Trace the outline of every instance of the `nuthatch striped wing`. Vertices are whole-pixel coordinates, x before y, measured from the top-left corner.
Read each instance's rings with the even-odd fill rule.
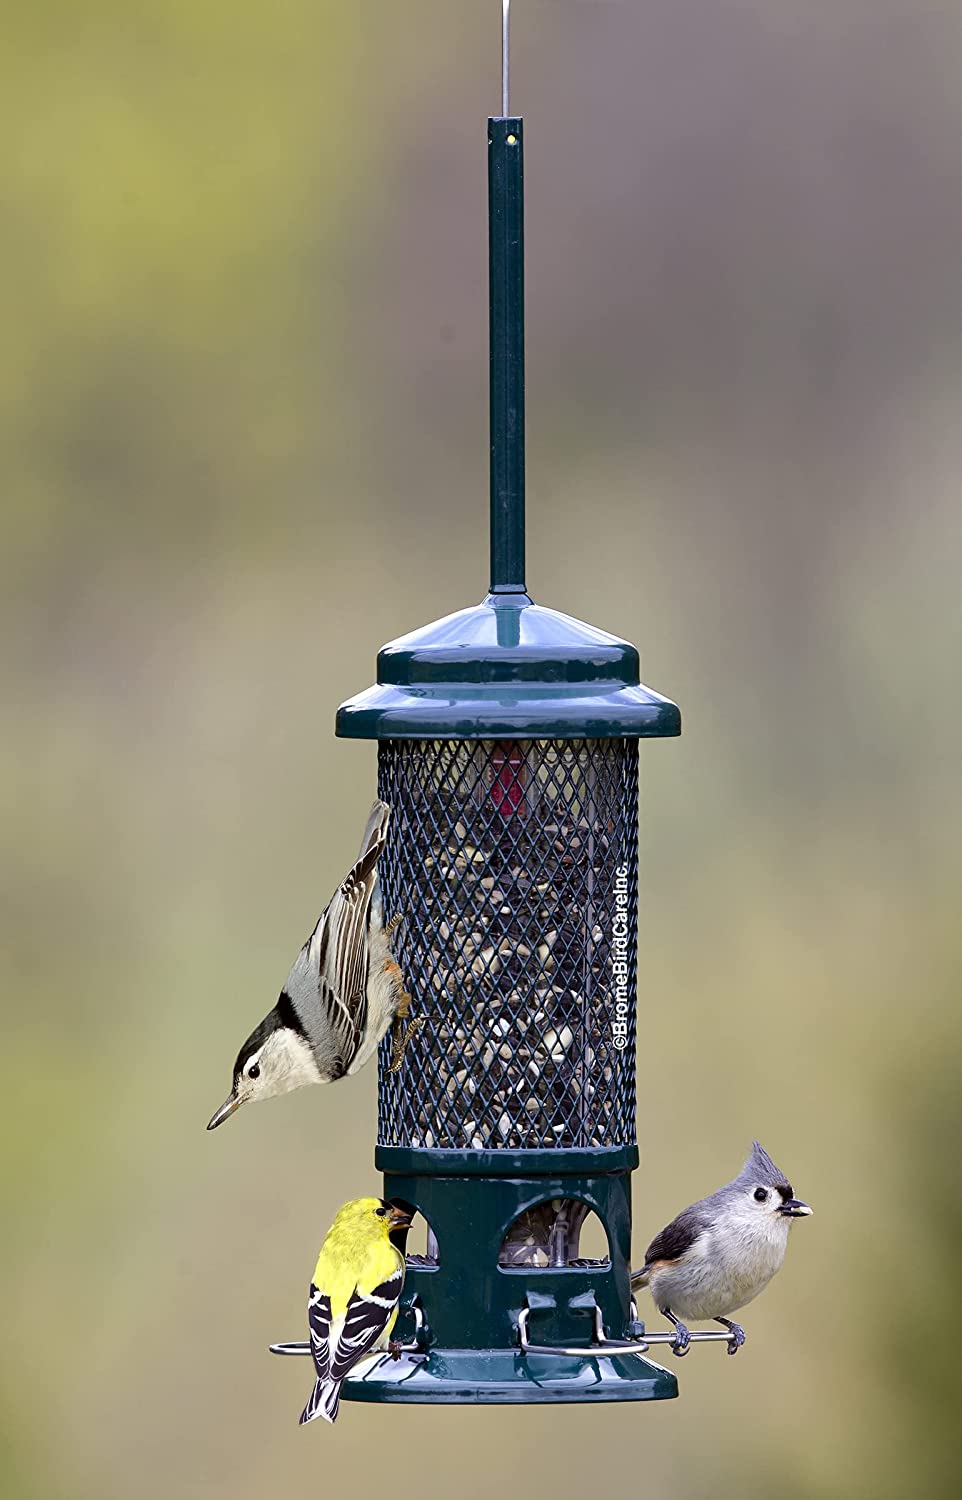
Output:
[[[741,1172],[730,1183],[682,1211],[649,1245],[643,1268],[632,1275],[632,1290],[648,1287],[656,1306],[676,1328],[674,1352],[681,1356],[689,1349],[690,1333],[682,1319],[717,1321],[730,1330],[729,1353],[734,1354],[745,1341],[744,1330],[728,1316],[756,1298],[783,1264],[792,1221],[813,1212],[807,1204],[795,1198],[789,1182],[756,1140]]]
[[[389,943],[395,922],[385,925],[378,879],[378,862],[385,845],[390,808],[378,800],[371,811],[357,861],[334,894],[292,967],[276,1004],[246,1040],[235,1060],[231,1093],[209,1121],[208,1130],[217,1127],[247,1101],[268,1098],[310,1084],[332,1082],[357,1072],[372,1056],[391,1025],[395,1022],[393,1068],[399,1068],[405,1049],[420,1021],[406,1021],[411,1001]]]

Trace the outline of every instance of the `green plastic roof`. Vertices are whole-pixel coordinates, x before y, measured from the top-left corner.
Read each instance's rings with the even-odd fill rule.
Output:
[[[525,593],[489,595],[480,605],[454,613],[383,646],[377,657],[377,685],[344,702],[337,712],[336,733],[343,737],[369,739],[416,738],[549,738],[666,737],[680,734],[680,712],[674,703],[640,683],[638,651],[631,644],[567,615],[535,605]]]

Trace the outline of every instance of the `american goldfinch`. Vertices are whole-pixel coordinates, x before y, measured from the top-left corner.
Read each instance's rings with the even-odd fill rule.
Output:
[[[730,1183],[685,1209],[648,1245],[643,1269],[631,1276],[632,1290],[648,1287],[657,1308],[676,1327],[675,1354],[686,1354],[690,1340],[689,1330],[678,1317],[717,1321],[730,1330],[729,1353],[734,1354],[745,1341],[744,1330],[726,1315],[752,1302],[782,1266],[793,1220],[812,1213],[810,1206],[795,1198],[790,1183],[756,1140],[742,1170]]]
[[[326,907],[292,967],[276,1004],[242,1045],[234,1065],[232,1090],[206,1127],[213,1130],[247,1101],[271,1097],[310,1084],[331,1082],[357,1072],[371,1058],[389,1027],[395,1022],[393,1071],[400,1067],[406,1047],[421,1020],[405,1022],[412,1001],[390,949],[390,934],[397,922],[385,925],[377,872],[378,861],[384,849],[390,808],[378,800],[371,811],[358,859]]]
[[[309,1340],[317,1377],[312,1393],[299,1419],[302,1425],[321,1415],[332,1424],[337,1418],[342,1381],[362,1358],[389,1345],[405,1275],[404,1241],[411,1216],[407,1209],[378,1198],[366,1197],[347,1202],[338,1212],[319,1253],[308,1299]]]

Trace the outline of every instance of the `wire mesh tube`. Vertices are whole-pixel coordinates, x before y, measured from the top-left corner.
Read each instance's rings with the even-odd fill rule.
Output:
[[[425,1017],[397,1073],[389,1073],[390,1045],[381,1052],[378,1143],[431,1149],[540,1149],[634,1144],[635,974],[637,942],[637,741],[610,739],[543,741],[383,741],[379,747],[379,792],[393,812],[380,872],[386,915],[404,917],[393,944],[413,998],[412,1014]]]

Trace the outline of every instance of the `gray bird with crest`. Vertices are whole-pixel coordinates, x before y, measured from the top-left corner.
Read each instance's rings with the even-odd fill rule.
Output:
[[[729,1353],[734,1354],[745,1341],[744,1330],[727,1316],[755,1299],[782,1266],[793,1220],[811,1214],[811,1207],[794,1196],[791,1184],[756,1140],[742,1170],[730,1183],[682,1211],[649,1245],[643,1268],[632,1275],[632,1290],[648,1288],[656,1306],[676,1329],[673,1351],[679,1356],[688,1352],[691,1334],[682,1319],[717,1321],[730,1330]]]

